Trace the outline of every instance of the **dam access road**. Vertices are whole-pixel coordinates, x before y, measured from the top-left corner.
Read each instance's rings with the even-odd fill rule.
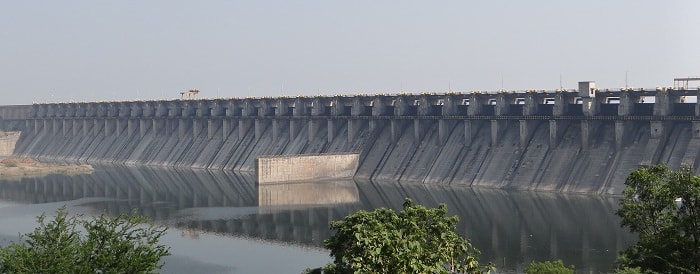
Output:
[[[560,90],[548,92],[537,90],[522,92],[373,95],[224,99],[59,103],[43,103],[26,106],[0,107],[0,112],[11,107],[16,119],[6,119],[3,124],[21,128],[22,133],[15,147],[15,155],[46,161],[66,161],[82,163],[187,167],[254,172],[256,157],[264,155],[288,155],[334,153],[359,153],[359,165],[354,175],[355,179],[473,186],[477,187],[617,195],[624,187],[624,180],[631,170],[640,166],[667,162],[672,168],[685,166],[697,169],[700,150],[700,107],[697,96],[700,90],[686,87],[674,88],[602,90],[595,87],[595,82],[580,82],[577,90]]]

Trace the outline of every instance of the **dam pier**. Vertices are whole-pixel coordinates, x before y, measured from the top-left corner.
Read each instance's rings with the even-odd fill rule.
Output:
[[[81,163],[189,167],[254,172],[256,157],[263,156],[337,153],[359,153],[359,162],[354,177],[358,179],[475,186],[479,187],[604,194],[620,194],[626,176],[633,168],[665,162],[674,169],[683,166],[697,169],[700,150],[700,106],[698,102],[699,89],[675,88],[600,90],[591,82],[580,82],[577,90],[542,90],[457,93],[257,98],[68,103],[41,103],[28,106],[23,125],[11,124],[21,128],[22,133],[15,147],[15,154],[50,161],[69,161]]]

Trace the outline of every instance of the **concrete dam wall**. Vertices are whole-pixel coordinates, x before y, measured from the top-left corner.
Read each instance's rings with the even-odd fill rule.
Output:
[[[695,90],[631,91],[604,92],[595,88],[594,83],[583,82],[577,92],[566,91],[486,94],[425,94],[417,95],[203,100],[46,104],[35,104],[15,149],[16,154],[46,161],[67,161],[85,163],[188,167],[253,172],[256,158],[263,155],[287,155],[359,152],[359,165],[355,174],[356,179],[476,186],[480,187],[580,193],[619,194],[630,171],[642,165],[667,163],[672,167],[688,166],[697,169],[700,146],[700,111]]]
[[[29,118],[32,109],[32,105],[9,105],[7,106],[0,106],[0,131],[21,131],[24,127],[26,118]]]

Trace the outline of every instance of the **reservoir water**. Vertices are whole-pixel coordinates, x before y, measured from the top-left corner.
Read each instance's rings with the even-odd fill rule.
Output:
[[[70,213],[90,215],[106,212],[110,214],[128,213],[135,209],[170,229],[163,242],[171,247],[172,255],[166,259],[162,273],[299,273],[308,267],[319,267],[332,260],[321,245],[331,234],[328,224],[358,210],[370,210],[380,207],[400,208],[405,198],[409,197],[419,204],[433,207],[446,202],[451,214],[459,216],[458,232],[471,240],[474,246],[481,250],[482,261],[492,261],[500,272],[520,272],[532,261],[561,259],[568,265],[573,263],[581,273],[603,273],[610,270],[618,253],[637,239],[619,226],[619,220],[614,214],[618,201],[618,197],[561,194],[536,192],[514,192],[492,189],[476,189],[458,185],[436,185],[354,181],[312,182],[256,186],[253,175],[204,170],[98,166],[93,173],[74,176],[52,175],[42,178],[0,179],[0,245],[17,240],[18,233],[30,232],[36,225],[35,217],[46,211],[49,215],[65,204]]]

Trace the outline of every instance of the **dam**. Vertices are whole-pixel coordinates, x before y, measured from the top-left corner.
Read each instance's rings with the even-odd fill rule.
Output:
[[[358,153],[359,161],[354,177],[358,179],[509,189],[618,195],[624,187],[624,178],[636,167],[666,162],[672,169],[683,166],[697,169],[700,150],[700,107],[697,96],[700,90],[683,87],[608,90],[596,88],[595,82],[579,82],[578,90],[541,90],[457,93],[458,92],[411,94],[221,99],[67,103],[38,103],[27,107],[23,126],[14,120],[3,124],[21,128],[21,135],[15,146],[15,155],[32,157],[44,161],[66,161],[79,163],[184,167],[247,172],[254,172],[257,156],[338,153]]]

